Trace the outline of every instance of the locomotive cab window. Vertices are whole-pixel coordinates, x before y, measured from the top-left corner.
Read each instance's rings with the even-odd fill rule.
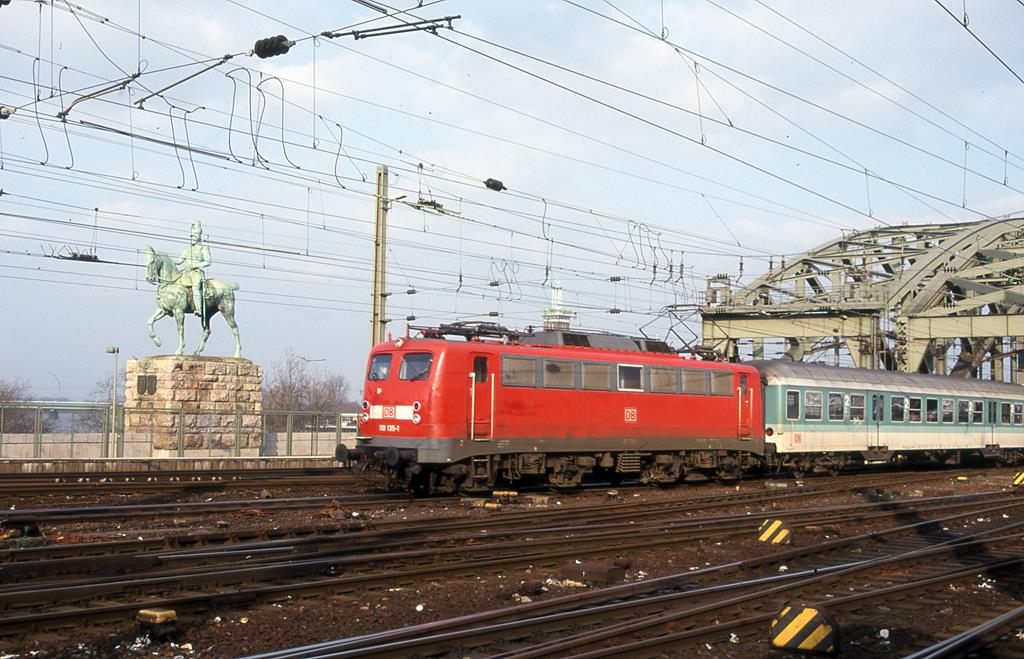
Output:
[[[905,419],[906,398],[899,396],[892,396],[890,402],[890,420],[893,422],[903,422]]]
[[[953,423],[955,414],[955,401],[950,399],[942,399],[942,423]]]
[[[643,367],[636,365],[628,365],[618,364],[618,391],[643,391]]]
[[[373,381],[382,381],[387,379],[390,373],[393,355],[389,353],[382,353],[373,356],[368,374],[367,379]]]
[[[426,380],[430,372],[433,357],[431,353],[408,353],[403,356],[399,372],[399,380],[417,381]]]
[[[543,370],[543,386],[550,388],[575,388],[573,361],[556,360],[545,359]]]
[[[930,399],[926,399],[926,421],[929,423],[937,423],[939,420],[939,403],[938,399]]]
[[[473,363],[473,369],[474,381],[478,383],[486,383],[489,377],[488,358],[482,355],[474,356]]]
[[[909,398],[908,414],[908,418],[911,423],[918,423],[922,421],[922,398],[914,397]]]
[[[807,420],[822,420],[822,393],[817,391],[806,391],[804,397],[804,418]]]
[[[650,367],[650,383],[651,391],[655,393],[677,393],[678,389],[677,385],[678,373],[678,369],[661,367]]]
[[[786,420],[800,420],[800,391],[788,390],[786,393]]]
[[[501,365],[502,371],[502,384],[506,386],[519,386],[532,387],[536,386],[536,360],[527,358],[503,356]]]
[[[831,421],[844,421],[845,412],[844,395],[841,393],[828,393],[828,419]]]
[[[732,372],[711,371],[710,375],[711,379],[711,394],[729,396],[733,395],[732,382]]]
[[[855,421],[865,421],[865,394],[850,394],[849,398],[850,412],[850,420]]]

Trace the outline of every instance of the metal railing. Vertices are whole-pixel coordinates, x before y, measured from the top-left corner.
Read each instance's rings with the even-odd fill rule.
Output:
[[[336,444],[353,442],[356,430],[356,414],[331,411],[266,411],[251,413],[242,410],[126,408],[119,403],[113,415],[110,404],[25,401],[0,403],[0,459],[83,459],[183,457],[320,457],[333,455]]]

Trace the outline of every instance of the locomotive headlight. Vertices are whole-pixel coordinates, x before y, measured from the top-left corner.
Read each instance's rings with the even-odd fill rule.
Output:
[[[363,412],[360,416],[361,421],[365,423],[369,421],[369,414],[365,412]]]
[[[421,404],[419,401],[415,401],[412,405],[412,408],[414,412],[419,412],[421,409]]]
[[[368,401],[367,400],[363,400],[361,404],[361,407],[364,411],[369,409],[370,405]]]
[[[402,338],[398,338],[395,342],[395,343],[396,348],[400,348],[404,345],[404,341]]]
[[[418,414],[413,414],[412,419],[413,423],[418,425],[421,421],[421,416]]]

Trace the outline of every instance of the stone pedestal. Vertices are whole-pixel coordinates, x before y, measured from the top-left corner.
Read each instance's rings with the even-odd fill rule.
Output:
[[[128,360],[126,365],[125,436],[137,439],[147,436],[152,444],[152,457],[211,455],[215,456],[258,455],[262,440],[262,367],[246,359],[217,357],[153,356],[140,359]]]

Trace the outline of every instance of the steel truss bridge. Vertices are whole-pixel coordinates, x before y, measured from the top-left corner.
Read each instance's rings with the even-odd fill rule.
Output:
[[[834,350],[837,357],[843,347],[857,367],[977,377],[982,373],[993,379],[1024,383],[1024,217],[953,224],[936,224],[879,228],[843,236],[770,268],[767,273],[743,288],[735,289],[726,274],[710,278],[701,310],[704,349],[713,349],[733,360],[739,357],[739,342],[750,343],[753,358],[763,357],[765,340],[785,340],[787,358],[800,361],[820,349]]]

